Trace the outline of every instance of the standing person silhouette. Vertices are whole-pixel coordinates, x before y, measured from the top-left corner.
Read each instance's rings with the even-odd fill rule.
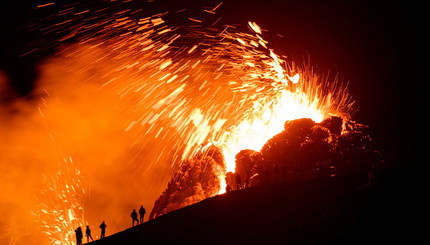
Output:
[[[135,209],[134,208],[131,214],[132,221],[132,225],[134,228],[134,222],[136,221],[137,226],[139,224],[138,215]]]
[[[95,240],[93,239],[91,234],[91,230],[87,224],[86,228],[86,232],[87,242],[88,244],[89,242],[90,237],[93,242]]]
[[[139,220],[141,224],[144,222],[144,215],[146,214],[146,210],[142,207],[144,206],[142,204],[139,210],[140,220]]]
[[[78,245],[82,245],[83,234],[82,231],[81,227],[79,227],[75,230],[76,238],[76,244]]]
[[[106,225],[104,221],[103,221],[99,227],[101,228],[101,234],[100,239],[104,238],[105,237],[105,233],[107,225]]]

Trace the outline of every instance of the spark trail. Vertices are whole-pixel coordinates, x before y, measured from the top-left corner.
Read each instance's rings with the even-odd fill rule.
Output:
[[[267,41],[263,38],[264,30],[254,22],[248,22],[249,32],[244,32],[242,28],[230,25],[225,25],[218,28],[212,25],[206,27],[202,21],[190,17],[189,26],[172,27],[167,25],[163,18],[167,13],[156,14],[148,17],[142,17],[142,9],[135,10],[129,9],[112,13],[109,7],[96,10],[71,8],[58,12],[56,17],[61,16],[65,20],[46,29],[47,33],[66,33],[60,40],[78,38],[78,43],[63,50],[68,58],[74,59],[83,64],[72,68],[72,73],[76,74],[88,72],[96,67],[98,71],[94,76],[100,83],[100,88],[112,89],[128,108],[124,115],[124,120],[130,120],[124,131],[134,130],[138,136],[133,145],[146,146],[148,138],[157,138],[166,144],[151,157],[162,156],[173,156],[172,166],[183,160],[190,158],[202,144],[211,141],[222,144],[224,153],[228,155],[229,170],[235,169],[232,158],[238,150],[248,147],[258,150],[265,141],[282,129],[272,123],[282,123],[286,120],[307,117],[319,121],[331,114],[347,114],[353,103],[345,89],[336,88],[336,81],[325,81],[308,66],[300,66],[292,62],[288,63],[271,49]],[[263,126],[270,128],[271,132],[260,133]],[[257,131],[260,135],[251,140],[245,135],[254,135]],[[89,14],[97,11],[97,18]],[[208,8],[207,11],[215,14],[214,10]],[[67,20],[66,15],[74,16]]]
[[[51,176],[44,176],[44,181],[48,187],[46,190],[41,191],[40,196],[41,203],[39,212],[34,213],[36,219],[43,227],[43,232],[49,237],[51,244],[62,245],[70,245],[75,244],[75,237],[74,230],[78,227],[84,227],[85,223],[83,205],[83,201],[85,193],[85,189],[82,184],[82,177],[79,170],[75,165],[72,158],[68,157],[58,164],[58,169],[55,175]]]
[[[95,8],[87,5],[70,4],[59,8],[56,13],[45,19],[45,24],[35,24],[30,28],[41,31],[47,36],[55,36],[54,40],[40,40],[37,47],[56,46],[60,48],[53,62],[67,62],[67,76],[79,80],[73,87],[96,85],[94,91],[103,91],[119,100],[111,109],[122,116],[118,120],[127,134],[132,135],[127,154],[131,155],[127,164],[133,165],[136,170],[144,172],[159,165],[165,166],[167,172],[172,173],[183,161],[192,157],[205,145],[214,144],[220,147],[227,163],[226,171],[234,171],[235,166],[234,157],[242,149],[260,150],[264,143],[274,135],[282,131],[285,121],[300,118],[311,118],[318,123],[330,115],[347,115],[351,110],[353,103],[346,89],[339,87],[337,82],[315,73],[309,65],[299,65],[276,54],[264,37],[266,31],[254,22],[248,22],[246,26],[223,25],[217,26],[214,22],[208,25],[204,20],[189,17],[188,26],[171,26],[166,23],[166,13],[145,16],[142,9],[128,9],[119,10],[115,6]],[[59,175],[69,175],[69,181],[58,186],[60,176],[53,176],[47,183],[49,192],[56,193],[60,199],[52,198],[40,211],[47,215],[59,214],[58,219],[42,222],[53,244],[69,243],[71,228],[83,224],[83,211],[77,190],[81,188],[80,177],[75,169],[66,167]],[[205,10],[210,14],[214,14],[219,5]],[[165,185],[169,178],[158,180],[160,185]],[[52,5],[38,6],[42,10]],[[70,206],[61,208],[60,202]],[[49,93],[49,89],[39,88]],[[218,176],[223,181],[225,176]],[[225,190],[221,185],[220,192]]]

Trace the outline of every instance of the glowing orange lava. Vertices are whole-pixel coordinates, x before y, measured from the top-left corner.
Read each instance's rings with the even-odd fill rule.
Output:
[[[235,172],[235,154],[244,149],[260,150],[266,141],[283,130],[285,121],[300,118],[309,118],[319,122],[331,115],[348,114],[352,102],[346,90],[337,87],[337,83],[315,73],[309,65],[298,65],[277,54],[263,37],[265,32],[256,22],[248,22],[249,33],[234,26],[211,27],[207,28],[198,20],[191,18],[194,30],[186,34],[177,32],[177,28],[169,27],[163,19],[163,14],[146,17],[124,16],[125,12],[102,15],[105,8],[97,12],[105,18],[95,24],[91,18],[81,20],[62,41],[77,36],[78,42],[63,47],[56,58],[43,68],[42,77],[54,77],[66,84],[67,78],[72,85],[59,88],[54,86],[39,88],[39,93],[44,94],[42,99],[61,105],[79,103],[84,105],[77,115],[85,115],[80,123],[86,126],[86,119],[94,112],[85,110],[89,105],[87,100],[79,101],[81,94],[72,92],[86,87],[85,99],[100,96],[100,104],[114,104],[106,113],[88,124],[102,128],[111,126],[104,123],[111,113],[122,129],[121,134],[109,135],[111,141],[107,143],[103,137],[97,141],[103,148],[96,157],[105,159],[116,150],[111,146],[119,141],[127,142],[127,146],[109,160],[127,159],[122,163],[108,165],[115,179],[125,179],[129,177],[116,175],[128,163],[143,182],[149,179],[147,185],[158,187],[152,197],[157,197],[181,162],[192,157],[201,150],[203,145],[214,144],[221,148],[227,165],[226,171]],[[84,215],[81,169],[73,165],[72,158],[67,158],[57,175],[46,177],[44,184],[47,190],[39,212],[34,212],[41,222],[44,233],[52,244],[73,244],[73,230],[85,224]],[[82,127],[78,134],[88,137],[70,147],[70,151],[79,153],[86,152],[79,144],[93,137],[91,128]],[[87,158],[81,156],[82,166],[96,166],[87,170],[86,174],[91,175],[93,170],[100,167],[92,156]],[[74,21],[65,21],[44,29],[50,33],[63,33],[62,26]],[[71,101],[63,102],[61,96],[55,97],[57,90],[64,90],[73,94]],[[55,129],[58,135],[69,135],[71,122],[67,122],[67,127]],[[106,218],[123,215],[105,211]],[[111,225],[111,232],[118,231],[124,227]],[[60,105],[56,117],[62,118],[63,114]],[[73,14],[74,18],[81,18],[81,12]],[[225,186],[220,186],[220,193],[225,192]],[[90,32],[95,25],[98,31]],[[224,176],[219,177],[225,185]],[[91,149],[92,145],[81,145]],[[209,11],[214,12],[219,5]],[[103,96],[96,95],[100,90]],[[69,8],[67,13],[75,11]]]

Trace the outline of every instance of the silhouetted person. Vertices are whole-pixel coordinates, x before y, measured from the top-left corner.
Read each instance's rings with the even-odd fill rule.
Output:
[[[87,242],[88,244],[90,237],[93,242],[95,240],[92,238],[91,231],[88,225],[86,227],[86,232]]]
[[[139,220],[141,224],[142,224],[144,220],[144,215],[146,214],[146,210],[142,207],[144,206],[142,204],[139,210],[140,220]]]
[[[79,227],[75,230],[76,238],[76,244],[78,245],[82,245],[83,234],[82,231],[81,227]]]
[[[103,221],[99,227],[101,228],[101,234],[100,239],[105,237],[105,233],[107,225],[106,225],[104,221]]]
[[[135,209],[134,208],[131,214],[132,221],[132,225],[134,228],[134,222],[136,221],[137,226],[139,224],[138,215]]]

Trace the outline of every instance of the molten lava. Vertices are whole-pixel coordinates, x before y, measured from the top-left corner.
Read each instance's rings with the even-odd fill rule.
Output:
[[[52,244],[72,244],[72,235],[77,226],[90,225],[94,226],[106,219],[111,233],[127,227],[121,218],[135,203],[145,199],[145,206],[150,206],[168,185],[154,207],[154,217],[225,191],[227,186],[226,179],[238,169],[236,162],[237,154],[246,149],[263,153],[268,141],[284,131],[284,122],[309,117],[316,125],[333,116],[337,116],[346,122],[354,104],[347,91],[334,79],[316,74],[309,64],[299,65],[277,54],[264,38],[265,32],[256,22],[248,22],[247,26],[217,26],[215,22],[206,27],[201,20],[189,17],[190,26],[171,27],[167,25],[163,13],[145,17],[138,11],[113,11],[108,8],[85,10],[66,6],[53,16],[54,25],[33,28],[42,30],[45,35],[61,36],[54,45],[45,39],[41,46],[57,45],[60,52],[40,66],[41,77],[34,95],[38,100],[37,113],[30,115],[49,141],[62,146],[57,148],[65,157],[64,165],[58,166],[58,162],[49,157],[51,149],[46,151],[42,163],[55,169],[42,174],[47,180],[38,182],[43,188],[39,211],[32,211],[39,219],[45,239]],[[218,6],[206,11],[213,14]],[[45,142],[45,138],[36,137],[38,141]]]

